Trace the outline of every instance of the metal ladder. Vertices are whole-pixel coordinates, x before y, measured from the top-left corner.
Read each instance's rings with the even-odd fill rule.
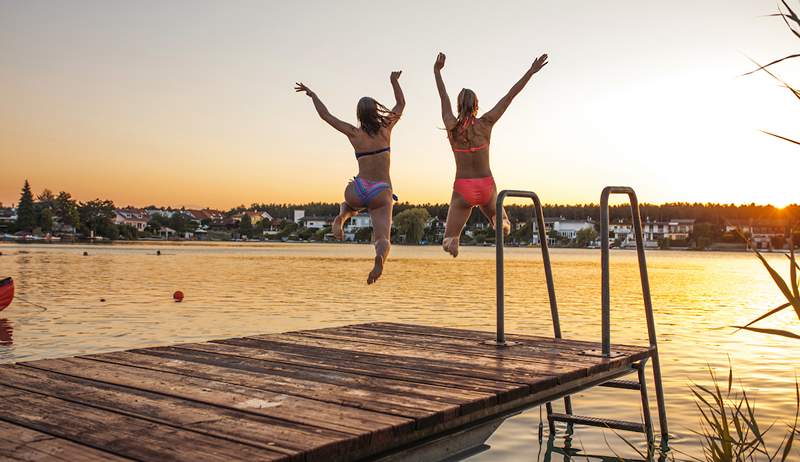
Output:
[[[602,333],[602,351],[590,350],[582,354],[610,359],[620,355],[611,349],[610,328],[609,214],[608,202],[610,194],[625,194],[629,197],[636,244],[648,333],[659,418],[659,425],[663,444],[668,439],[668,428],[654,320],[644,248],[644,242],[638,200],[635,191],[629,187],[610,186],[603,189],[601,199]],[[570,396],[564,397],[565,413],[554,413],[552,403],[546,404],[550,434],[556,433],[555,422],[602,427],[644,433],[650,443],[655,441],[646,382],[646,359],[631,365],[630,373],[637,373],[637,380],[608,380],[599,386],[639,391],[642,405],[643,423],[574,415]],[[541,201],[533,191],[503,190],[498,195],[496,203],[497,213],[502,214],[505,197],[519,197],[532,199],[542,255],[555,338],[562,338],[561,330]],[[496,271],[497,329],[496,339],[487,343],[500,347],[512,347],[517,343],[506,341],[504,319],[504,249],[502,220],[496,219]]]

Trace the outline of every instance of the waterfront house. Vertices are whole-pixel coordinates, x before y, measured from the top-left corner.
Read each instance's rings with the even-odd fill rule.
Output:
[[[643,235],[644,239],[647,244],[656,243],[665,239],[671,241],[687,241],[694,230],[695,219],[671,219],[667,221],[652,221],[648,217],[643,224]],[[632,233],[629,238],[634,239]]]
[[[344,241],[356,241],[356,233],[361,229],[372,228],[371,216],[367,212],[362,212],[357,215],[352,217],[344,228]]]
[[[548,237],[548,245],[554,245],[561,240],[572,241],[577,237],[577,233],[582,230],[594,228],[594,223],[591,219],[581,220],[567,219],[563,217],[544,217],[545,233]],[[541,242],[537,227],[534,227],[532,244],[538,244]],[[554,232],[557,237],[553,236]]]
[[[17,219],[17,213],[15,207],[4,207],[0,203],[0,231],[5,231],[9,229],[16,223]]]
[[[763,249],[778,248],[784,248],[786,239],[788,226],[786,220],[776,219],[729,219],[725,221],[725,232],[732,232],[739,231],[750,237],[752,243],[755,248]]]
[[[137,231],[142,232],[147,228],[150,216],[146,211],[130,207],[120,209],[115,209],[114,225],[126,225],[134,227]]]
[[[311,216],[307,217],[303,216],[300,220],[300,225],[306,228],[311,229],[322,229],[326,227],[331,226],[333,218],[327,217],[315,217]]]
[[[159,229],[159,237],[166,240],[173,238],[175,236],[176,232],[175,230],[169,227],[164,226]]]

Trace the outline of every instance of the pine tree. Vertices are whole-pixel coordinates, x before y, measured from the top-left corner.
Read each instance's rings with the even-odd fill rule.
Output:
[[[26,179],[22,190],[17,212],[17,229],[28,231],[32,231],[36,223],[36,217],[34,208],[33,197],[30,185],[27,179]]]

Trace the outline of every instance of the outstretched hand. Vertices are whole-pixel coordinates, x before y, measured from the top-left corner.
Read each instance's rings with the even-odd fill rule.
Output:
[[[314,96],[314,92],[312,90],[302,83],[297,82],[295,87],[295,91],[298,92],[305,92],[307,96],[311,97]]]
[[[543,54],[535,60],[531,66],[531,70],[533,74],[537,73],[540,70],[547,64],[548,64],[548,56],[547,54]]]
[[[390,75],[390,82],[394,82],[393,83],[398,81],[402,73],[402,71],[392,71]]]
[[[434,70],[436,71],[440,71],[445,66],[445,62],[446,58],[445,54],[440,52],[437,56],[434,66]]]

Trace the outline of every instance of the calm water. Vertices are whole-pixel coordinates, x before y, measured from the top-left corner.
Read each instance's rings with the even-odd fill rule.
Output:
[[[391,321],[492,330],[494,325],[494,248],[466,248],[456,261],[434,247],[395,247],[384,277],[375,287],[364,283],[372,259],[368,246],[311,244],[46,246],[0,244],[0,275],[16,279],[18,296],[46,307],[46,312],[19,300],[0,314],[0,363],[56,357],[219,338],[374,321]],[[651,252],[647,253],[664,372],[673,448],[699,456],[699,446],[689,430],[697,427],[699,417],[687,388],[690,383],[707,383],[709,365],[725,377],[729,357],[739,381],[748,389],[765,421],[783,423],[793,416],[797,341],[751,333],[734,333],[727,326],[746,322],[782,302],[780,295],[754,255],[739,253]],[[634,455],[612,432],[580,427],[569,441],[560,433],[550,446],[557,448],[553,454],[538,440],[539,410],[534,410],[508,420],[490,440],[491,450],[469,458],[470,462],[569,460],[560,454],[567,445],[582,454],[612,457],[609,445],[622,455]],[[600,340],[599,252],[587,250],[555,250],[552,256],[564,337]],[[552,329],[539,249],[507,249],[507,329],[512,332],[549,335]],[[612,341],[647,344],[635,252],[612,251]],[[639,421],[639,401],[636,392],[596,388],[574,398],[577,413]],[[800,331],[800,321],[788,310],[768,325]],[[772,254],[769,258],[783,271],[788,269],[786,257]],[[172,303],[171,294],[180,289],[187,295],[183,304]]]

